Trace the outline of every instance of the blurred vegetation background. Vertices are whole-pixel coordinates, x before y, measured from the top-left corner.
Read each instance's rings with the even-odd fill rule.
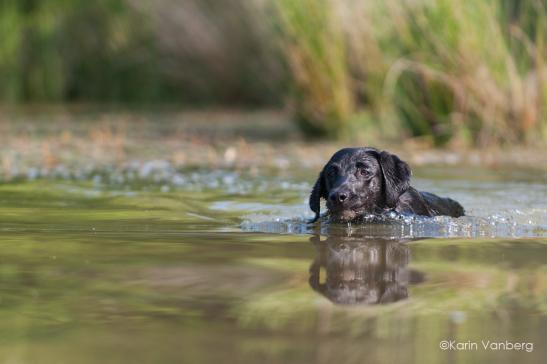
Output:
[[[480,146],[543,143],[547,138],[547,47],[547,3],[542,0],[377,0],[367,1],[333,0],[96,0],[3,0],[0,4],[0,102],[7,104],[47,103],[109,103],[127,105],[179,105],[183,107],[287,108],[306,136],[343,138],[358,132],[373,132],[387,138],[421,138],[432,145]]]

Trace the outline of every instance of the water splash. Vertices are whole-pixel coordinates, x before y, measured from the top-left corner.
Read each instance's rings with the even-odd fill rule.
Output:
[[[284,220],[279,218],[269,219],[259,215],[248,215],[241,225],[242,230],[252,232],[295,234],[304,234],[339,235],[369,238],[407,239],[433,237],[451,238],[456,237],[478,238],[515,237],[547,237],[547,231],[544,226],[519,224],[511,219],[494,215],[485,217],[467,216],[456,218],[441,216],[436,217],[410,216],[393,218],[387,217],[364,218],[360,221],[347,224],[333,223],[328,222],[328,218],[324,218],[315,224],[311,224],[303,218],[289,219]]]

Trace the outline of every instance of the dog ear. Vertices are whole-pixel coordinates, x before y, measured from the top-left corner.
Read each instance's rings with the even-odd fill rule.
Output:
[[[385,183],[385,192],[386,205],[389,207],[395,207],[398,199],[409,187],[411,172],[409,165],[405,162],[399,159],[399,157],[384,151],[379,154],[379,163],[381,167]]]
[[[324,173],[325,172],[321,171],[315,184],[310,195],[309,202],[309,206],[311,210],[315,213],[315,218],[310,222],[315,222],[320,216],[320,199],[322,198],[327,199],[326,190],[324,179]]]

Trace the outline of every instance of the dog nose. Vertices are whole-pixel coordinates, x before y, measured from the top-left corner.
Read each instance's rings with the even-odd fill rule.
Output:
[[[335,192],[330,194],[329,198],[332,202],[336,203],[338,202],[342,203],[343,202],[348,198],[348,194],[345,192]]]

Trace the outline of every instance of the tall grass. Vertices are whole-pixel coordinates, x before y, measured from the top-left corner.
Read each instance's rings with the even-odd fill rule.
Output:
[[[0,100],[10,102],[95,102],[166,103],[175,102],[196,105],[228,104],[249,105],[279,105],[283,94],[281,88],[285,81],[282,61],[264,5],[261,1],[225,0],[221,2],[209,0],[93,0],[2,0],[0,4]]]
[[[192,104],[210,105],[215,103],[233,106],[279,106],[282,102],[286,81],[286,74],[279,46],[276,40],[275,23],[271,16],[273,3],[269,0],[127,0],[137,9],[151,20],[152,32],[157,44],[163,75],[173,82],[179,100]]]
[[[0,3],[0,30],[2,37],[0,44],[0,99],[9,102],[62,102],[83,101],[102,102],[106,101],[119,102],[161,101],[169,98],[171,86],[167,77],[161,73],[158,54],[147,17],[135,11],[123,0],[98,0],[94,1],[78,0],[5,0]]]
[[[547,99],[543,89],[547,76],[546,72],[544,39],[547,29],[547,5],[539,1],[462,0],[457,2],[442,0],[419,3],[404,1],[404,14],[395,14],[395,3],[391,0],[387,3],[392,18],[400,19],[394,33],[398,48],[406,52],[392,52],[399,58],[394,61],[386,77],[386,91],[405,124],[412,127],[421,121],[424,128],[419,131],[423,134],[431,134],[437,142],[444,142],[455,134],[475,144],[482,145],[504,142],[523,142],[537,134],[544,127],[546,114],[543,105]],[[505,7],[510,2],[513,6]]]
[[[340,20],[335,15],[331,3],[327,0],[281,0],[277,2],[284,38],[283,48],[292,71],[295,116],[296,120],[308,134],[322,136],[337,136],[353,113],[353,96],[346,57],[346,45],[340,24]]]
[[[286,101],[305,134],[336,137],[350,134],[364,120],[382,134],[425,139],[436,145],[485,145],[530,142],[547,139],[547,47],[547,2],[540,0],[216,0],[73,0],[4,0],[0,4],[0,101],[19,102],[79,102],[173,102],[195,105],[279,106]]]
[[[309,104],[322,105],[316,94],[328,95],[325,85],[330,84],[330,100],[349,98],[346,80],[364,83],[364,95],[354,110],[374,110],[379,121],[387,114],[395,113],[408,136],[428,136],[434,144],[441,145],[451,140],[484,146],[496,143],[524,142],[536,138],[545,138],[546,112],[544,106],[547,102],[546,81],[547,73],[545,39],[547,32],[547,4],[539,0],[393,0],[361,2],[348,1],[308,0],[306,5],[308,16],[292,17],[283,16],[287,9],[281,11],[284,26],[289,30],[292,38],[299,38],[287,49],[290,61],[295,55],[306,54],[317,45],[316,36],[325,42],[320,46],[333,52],[325,61],[324,52],[309,55],[304,62],[291,62],[294,82],[298,85],[308,74],[327,76],[321,81],[300,89],[301,93],[295,100],[307,104],[304,110],[314,110]],[[334,31],[319,23],[308,27],[309,19],[322,13],[315,6],[328,13],[329,23],[345,25],[335,39],[327,37]],[[343,128],[344,122],[324,115],[322,121],[331,131],[334,123]],[[331,76],[331,63],[336,64],[338,73]],[[293,3],[280,1],[281,6],[291,9]],[[358,96],[359,88],[353,87],[353,97]]]

